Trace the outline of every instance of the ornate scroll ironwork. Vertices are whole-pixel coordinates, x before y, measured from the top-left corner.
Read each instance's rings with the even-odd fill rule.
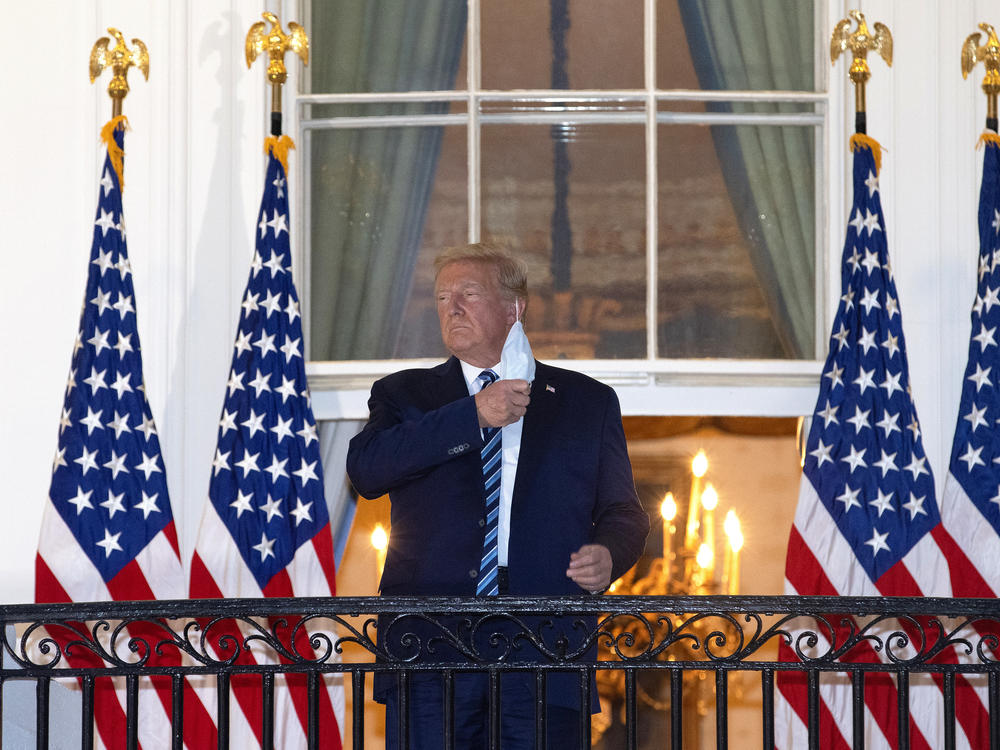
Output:
[[[1000,644],[1000,605],[994,600],[824,598],[818,597],[612,597],[500,598],[489,601],[447,598],[360,598],[134,602],[0,607],[4,623],[3,648],[18,667],[1,671],[4,676],[248,671],[238,663],[245,650],[274,661],[249,670],[341,672],[477,665],[497,670],[510,666],[545,668],[591,665],[599,669],[781,669],[990,672],[1000,670],[996,652]],[[799,662],[779,661],[773,651],[780,642],[789,647]],[[387,643],[379,643],[375,633],[376,615],[389,611],[382,625]],[[875,653],[879,663],[863,664],[861,656]],[[353,659],[345,659],[345,647],[352,648]]]
[[[995,600],[798,597],[653,597],[609,596],[557,598],[339,598],[128,602],[0,607],[6,659],[0,681],[35,680],[38,706],[46,706],[50,680],[83,678],[84,702],[92,713],[95,679],[123,675],[136,692],[143,676],[171,675],[176,722],[183,719],[182,678],[215,674],[220,697],[227,695],[230,675],[259,675],[264,689],[274,690],[278,673],[304,673],[314,686],[321,676],[350,675],[354,704],[353,747],[364,748],[363,711],[359,709],[368,672],[410,675],[419,672],[535,672],[536,684],[544,684],[546,673],[573,671],[581,677],[596,672],[597,689],[605,701],[583,743],[598,740],[620,714],[634,742],[639,722],[660,721],[669,712],[669,730],[675,747],[682,746],[682,715],[692,706],[701,714],[707,713],[712,691],[695,689],[685,697],[683,685],[702,686],[714,672],[716,715],[726,716],[730,675],[757,676],[762,698],[765,747],[774,745],[774,675],[787,671],[808,672],[810,690],[818,691],[819,673],[850,674],[854,691],[864,684],[864,673],[888,672],[907,685],[911,674],[936,674],[953,687],[958,673],[988,674],[990,686],[1000,686],[1000,604]],[[318,747],[318,718],[310,707],[309,744]],[[41,742],[47,738],[48,716],[40,709],[35,725]],[[818,719],[809,719],[809,737],[819,737]],[[954,717],[956,690],[944,697]],[[173,747],[182,748],[182,734],[177,730]],[[748,680],[733,680],[737,695]],[[220,733],[229,716],[219,714]],[[84,720],[84,746],[90,729]]]

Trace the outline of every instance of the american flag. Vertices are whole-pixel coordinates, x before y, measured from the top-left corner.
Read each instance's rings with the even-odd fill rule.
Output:
[[[884,218],[880,200],[877,160],[878,144],[863,135],[852,137],[854,198],[843,251],[842,290],[806,447],[798,507],[790,537],[786,562],[786,593],[871,596],[951,596],[949,560],[956,545],[941,523],[932,477],[911,392],[899,301],[888,257]],[[895,684],[891,677],[869,673],[865,689],[867,748],[899,747]],[[943,747],[943,712],[940,690],[929,678],[913,677],[911,682],[909,731],[913,748]],[[821,748],[848,748],[852,737],[850,680],[845,674],[821,680]],[[778,746],[789,749],[807,746],[806,721],[807,699],[803,674],[782,673],[779,679]],[[975,691],[963,677],[957,681],[959,731],[972,748],[984,747],[985,711]],[[865,645],[852,655],[856,661],[878,661],[887,657]],[[780,656],[791,662],[797,657],[784,645]]]
[[[288,153],[290,138],[268,138],[268,161],[263,195],[255,231],[255,249],[243,300],[212,465],[209,494],[192,563],[190,590],[191,598],[329,596],[336,594],[332,537],[324,490],[317,429],[310,403],[303,356],[304,347],[299,302],[292,280],[286,169],[275,153]],[[306,695],[302,675],[278,679],[275,703],[275,747],[305,747]],[[233,746],[250,748],[262,740],[261,690],[259,677],[233,677],[232,690],[240,711],[232,713],[230,730]],[[326,689],[320,691],[320,725],[323,748],[341,747],[338,717],[342,716],[343,690],[335,678],[327,678]],[[247,663],[269,658],[260,648],[254,654],[243,653]],[[309,655],[311,647],[304,641],[297,644],[301,653]],[[229,622],[229,631],[239,638],[236,622]]]
[[[998,330],[1000,326],[1000,238],[1000,137],[988,133],[984,138],[985,152],[978,218],[980,241],[977,296],[971,312],[972,324],[969,351],[948,474],[942,501],[942,521],[959,546],[951,567],[961,566],[961,575],[953,575],[955,596],[996,597],[1000,592],[1000,473],[1000,353]]]
[[[113,154],[120,170],[126,120],[116,117],[102,131],[109,153],[103,165],[85,296],[61,413],[48,502],[44,510],[36,563],[36,602],[172,599],[184,598],[184,580],[158,436],[144,387],[134,290],[125,237],[120,176],[113,163]],[[169,747],[170,678],[153,678],[140,692],[140,741],[147,747]],[[124,747],[125,706],[121,686],[103,678],[97,682],[95,721],[105,747]],[[192,732],[212,723],[196,695],[186,694],[185,711]],[[66,658],[74,666],[100,665],[77,649]],[[153,655],[151,663],[179,663],[178,654]],[[71,634],[52,627],[48,634],[61,643]],[[136,624],[129,634],[162,636]]]
[[[1000,372],[997,331],[1000,326],[1000,274],[996,271],[1000,263],[1000,136],[987,132],[982,138],[985,148],[978,218],[980,240],[977,292],[972,309],[969,350],[951,455],[941,506],[942,522],[954,544],[949,560],[951,567],[952,591],[955,596],[996,597],[1000,592],[1000,572],[997,565],[1000,553],[1000,400],[997,377]],[[999,635],[982,631],[980,635]]]

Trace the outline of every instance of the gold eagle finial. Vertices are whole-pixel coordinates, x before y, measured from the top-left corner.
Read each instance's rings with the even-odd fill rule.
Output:
[[[977,25],[987,34],[987,41],[985,45],[980,45],[981,34],[977,32],[970,35],[966,38],[962,48],[961,63],[963,79],[967,77],[978,62],[983,61],[987,70],[987,78],[992,74],[1000,79],[1000,40],[994,27],[984,22]]]
[[[121,32],[117,28],[109,27],[108,31],[117,42],[110,48],[111,39],[103,36],[95,42],[90,54],[89,71],[90,80],[92,84],[106,67],[110,67],[113,75],[107,90],[113,101],[113,116],[120,116],[122,101],[129,91],[127,80],[128,69],[134,65],[143,73],[144,78],[148,81],[149,67],[149,59],[147,47],[140,39],[133,39],[134,50],[129,49]]]
[[[253,23],[247,34],[245,44],[245,57],[249,69],[257,56],[266,51],[268,55],[267,78],[272,88],[272,135],[280,135],[281,107],[281,87],[287,79],[287,70],[284,63],[285,52],[290,50],[299,55],[305,65],[308,65],[309,42],[304,28],[295,22],[288,22],[289,34],[284,34],[277,16],[269,12],[263,12],[264,21]],[[270,22],[271,28],[267,30],[265,22]]]
[[[891,33],[885,25],[879,22],[874,23],[875,34],[870,33],[864,14],[857,10],[850,10],[849,14],[858,24],[857,30],[852,33],[850,29],[851,19],[842,19],[835,27],[831,41],[831,63],[835,62],[842,52],[849,48],[854,56],[852,71],[856,65],[870,73],[867,66],[866,57],[868,52],[877,52],[891,67],[892,61],[893,43]]]
[[[831,64],[835,63],[842,52],[850,49],[854,56],[849,71],[850,80],[855,84],[856,94],[856,109],[859,113],[865,111],[865,92],[864,87],[871,74],[867,61],[867,53],[876,51],[890,67],[892,63],[893,43],[891,32],[884,24],[877,22],[873,24],[874,34],[870,31],[863,13],[857,10],[849,10],[849,17],[839,21],[835,27],[831,38],[830,49]],[[857,23],[857,29],[851,33],[851,18]]]
[[[266,51],[268,55],[267,78],[273,84],[284,84],[287,78],[287,70],[284,63],[285,51],[290,50],[299,56],[308,66],[309,48],[308,38],[303,27],[293,21],[288,24],[289,34],[284,34],[278,17],[268,11],[262,14],[265,20],[252,25],[247,34],[245,48],[247,66],[250,67],[260,53]],[[265,21],[271,23],[271,28],[267,30]]]
[[[1000,92],[1000,40],[993,26],[982,21],[978,27],[988,35],[985,45],[980,45],[981,34],[977,32],[968,36],[962,46],[961,63],[963,79],[967,78],[977,63],[982,61],[986,69],[986,74],[983,81],[982,88],[987,95],[987,118],[993,121],[992,127],[996,129],[997,111],[997,99]]]

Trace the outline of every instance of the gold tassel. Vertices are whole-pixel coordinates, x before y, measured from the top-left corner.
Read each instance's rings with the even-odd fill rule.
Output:
[[[273,154],[275,158],[279,160],[287,176],[288,172],[288,151],[296,147],[293,141],[288,135],[276,136],[270,135],[265,140],[265,154]]]
[[[990,131],[984,131],[977,142],[977,150],[988,144],[991,144],[1000,148],[1000,134]]]
[[[867,148],[872,151],[877,170],[880,171],[881,165],[882,147],[876,140],[865,134],[855,133],[850,137],[850,147],[852,151],[857,151],[863,148]]]
[[[124,191],[123,168],[123,161],[124,153],[123,148],[119,147],[114,138],[115,131],[120,127],[123,131],[129,129],[129,124],[127,119],[124,115],[120,115],[111,119],[101,130],[101,138],[106,145],[109,158],[118,178],[119,187],[122,192]]]

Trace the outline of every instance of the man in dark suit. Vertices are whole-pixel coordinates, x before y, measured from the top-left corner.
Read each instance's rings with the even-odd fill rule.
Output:
[[[554,595],[602,592],[638,560],[650,523],[636,496],[616,394],[611,388],[579,373],[534,362],[534,381],[509,376],[513,366],[501,356],[507,341],[523,335],[519,324],[527,301],[526,267],[496,246],[474,245],[446,251],[436,261],[435,293],[443,341],[453,356],[439,367],[401,371],[377,381],[371,390],[369,422],[350,444],[346,468],[355,488],[365,497],[391,496],[391,535],[380,590],[385,595]],[[505,676],[501,698],[503,748],[534,747],[534,683],[530,673]],[[580,696],[578,677],[553,673],[547,686],[549,748],[579,746]],[[416,675],[410,682],[411,748],[442,747],[441,677]],[[479,673],[456,678],[455,747],[476,748],[486,746],[486,682]],[[394,747],[398,706],[394,680],[376,674],[375,695],[387,704],[387,747]],[[379,636],[382,647],[392,648],[386,618],[380,618]],[[589,709],[597,710],[596,689]],[[573,631],[571,619],[562,634]]]

